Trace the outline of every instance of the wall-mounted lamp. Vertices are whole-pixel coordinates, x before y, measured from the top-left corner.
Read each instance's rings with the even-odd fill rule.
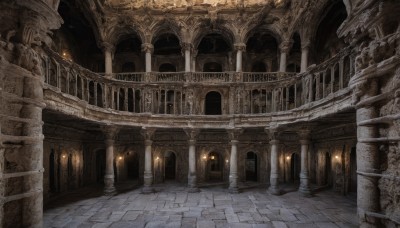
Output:
[[[119,156],[118,159],[121,160],[124,158],[121,156]]]
[[[213,160],[215,159],[215,156],[211,156],[210,159]]]
[[[289,160],[290,160],[290,156],[287,156],[286,159]]]
[[[336,159],[339,160],[339,156],[335,156]]]
[[[229,163],[229,160],[227,158],[225,162],[228,163]]]
[[[157,155],[156,160],[157,161],[160,159]]]
[[[66,158],[66,155],[62,155],[62,158]]]
[[[207,156],[205,154],[203,157],[203,160],[206,160],[207,158]]]

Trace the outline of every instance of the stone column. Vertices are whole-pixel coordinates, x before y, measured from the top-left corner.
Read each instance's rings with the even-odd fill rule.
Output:
[[[379,219],[365,215],[365,211],[378,213],[380,209],[380,194],[378,186],[379,177],[361,175],[357,175],[357,203],[359,218],[359,227],[378,227]],[[380,167],[379,144],[375,142],[368,142],[368,139],[380,137],[377,125],[357,125],[357,138],[358,140],[356,148],[357,172],[362,173],[380,173]],[[377,95],[379,91],[377,81],[373,79],[365,80],[356,85],[351,85],[351,88],[354,88],[353,92],[353,96],[363,100],[368,99]],[[369,105],[359,105],[358,100],[353,102],[356,103],[356,117],[357,123],[376,118],[379,116],[377,108]]]
[[[141,131],[141,135],[144,137],[145,151],[145,159],[144,180],[144,187],[142,188],[142,192],[146,194],[154,192],[153,188],[152,187],[153,180],[152,167],[152,138],[156,129],[152,128],[147,128],[143,127]]]
[[[152,72],[152,64],[151,60],[152,56],[151,56],[154,49],[153,45],[150,43],[143,43],[141,47],[142,47],[142,51],[145,52],[145,69],[146,73],[151,72]]]
[[[243,132],[243,129],[239,128],[236,128],[232,129],[228,129],[228,133],[230,140],[231,144],[230,165],[229,186],[229,192],[232,193],[239,193],[237,182],[238,177],[237,172],[237,145],[239,141],[238,140],[239,135]]]
[[[192,64],[191,71],[194,72],[196,71],[196,58],[198,51],[194,49],[193,49],[191,54]]]
[[[236,57],[236,72],[242,72],[242,64],[243,66],[242,61],[242,55],[246,48],[246,44],[242,43],[237,43],[234,45],[236,52],[237,50]]]
[[[280,141],[278,139],[279,134],[277,129],[275,128],[271,128],[273,129],[266,129],[267,133],[268,133],[270,138],[271,152],[271,157],[270,164],[271,168],[270,177],[270,183],[269,192],[274,195],[280,195],[281,191],[279,187],[279,145]]]
[[[188,181],[188,192],[198,192],[199,190],[197,186],[196,162],[196,138],[200,130],[196,129],[185,129],[185,133],[186,133],[189,139],[188,141],[189,149],[189,160]]]
[[[305,42],[303,43],[301,49],[302,47],[301,60],[301,68],[300,73],[306,72],[308,65],[308,59],[309,47],[310,43],[309,42]]]
[[[302,130],[298,132],[300,138],[301,150],[301,163],[300,182],[299,191],[305,195],[305,196],[309,196],[312,194],[311,191],[309,183],[308,161],[309,154],[310,134],[310,130]]]
[[[118,128],[114,126],[106,126],[102,128],[103,134],[105,135],[106,153],[106,163],[104,181],[105,184],[104,189],[104,194],[107,195],[114,195],[115,193],[114,180],[115,180],[114,171],[114,140],[118,133]]]
[[[185,59],[185,72],[190,72],[191,70],[191,53],[192,45],[189,43],[183,43],[182,48]]]
[[[287,62],[287,55],[291,47],[292,43],[293,42],[288,41],[284,41],[280,44],[279,49],[280,47],[280,66],[279,71],[282,72],[286,72]]]
[[[112,56],[114,52],[114,47],[112,44],[105,42],[103,42],[103,49],[105,57],[105,74],[106,76],[111,78],[112,76],[113,71],[112,66]]]

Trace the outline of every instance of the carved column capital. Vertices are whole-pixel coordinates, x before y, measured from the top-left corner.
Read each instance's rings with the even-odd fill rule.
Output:
[[[239,136],[243,133],[244,129],[242,128],[230,128],[232,129],[227,129],[228,134],[229,138],[230,139],[232,143],[237,143],[238,141]]]
[[[141,46],[142,52],[149,53],[153,53],[154,49],[154,46],[150,43],[143,43]]]
[[[304,41],[306,42],[302,42],[301,47],[302,51],[310,49],[309,48],[311,43],[308,41]]]
[[[145,141],[152,141],[154,134],[156,130],[156,128],[152,128],[142,127],[141,131],[140,129],[140,134],[144,137]]]
[[[114,53],[115,49],[115,46],[112,44],[108,42],[102,42],[102,45],[101,43],[103,51],[106,52]]]
[[[245,52],[246,50],[246,44],[244,43],[236,43],[235,42],[234,47],[236,51],[240,51]]]
[[[300,140],[300,142],[302,145],[309,144],[310,142],[311,134],[311,130],[309,129],[302,129],[297,132]]]
[[[181,44],[181,47],[183,52],[187,50],[192,51],[193,49],[193,45],[192,44],[188,42],[185,42]]]
[[[270,144],[278,144],[279,142],[279,137],[281,133],[278,129],[277,127],[272,127],[274,128],[266,128],[264,129],[267,134],[268,134],[268,139],[269,137]]]
[[[100,127],[105,137],[105,140],[107,144],[109,143],[113,143],[120,130],[119,127],[118,127],[114,125],[105,125]]]
[[[185,128],[187,129],[183,129],[187,136],[188,136],[188,140],[190,141],[194,141],[195,142],[200,131],[199,129],[191,128]]]
[[[281,52],[282,53],[288,53],[292,46],[293,42],[294,41],[290,40],[288,41],[282,41],[280,45],[279,44],[279,48]]]

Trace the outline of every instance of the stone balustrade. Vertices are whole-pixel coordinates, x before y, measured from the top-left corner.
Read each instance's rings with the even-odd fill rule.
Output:
[[[47,50],[48,55],[44,57],[43,69],[45,73],[45,82],[49,88],[71,95],[98,107],[134,113],[142,113],[180,115],[203,115],[207,114],[205,109],[207,93],[214,91],[221,95],[220,102],[222,115],[240,114],[255,115],[292,110],[309,103],[323,99],[347,87],[350,80],[350,76],[354,74],[354,57],[350,48],[346,48],[329,60],[317,66],[310,66],[307,71],[299,74],[282,72],[265,72],[261,73],[247,72],[179,72],[115,73],[111,77],[92,72],[72,62],[66,60],[54,52]]]

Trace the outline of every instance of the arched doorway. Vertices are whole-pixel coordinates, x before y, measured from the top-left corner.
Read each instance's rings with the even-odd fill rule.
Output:
[[[176,176],[176,156],[174,152],[173,152],[170,151],[166,153],[164,157],[164,176],[165,180],[175,180]]]
[[[331,157],[330,153],[327,152],[325,155],[325,184],[328,186],[332,186],[332,170],[331,161]]]
[[[257,181],[258,177],[257,168],[257,157],[256,153],[252,152],[248,152],[246,156],[245,167],[246,177],[246,181]]]
[[[356,147],[352,147],[354,148],[351,148],[350,159],[350,179],[349,188],[349,192],[357,192],[357,170],[356,153]]]
[[[291,164],[290,162],[291,168],[291,179],[293,183],[295,183],[299,181],[300,165],[300,161],[299,157],[297,153],[293,153],[291,156]]]
[[[223,164],[222,159],[219,153],[214,152],[210,152],[208,156],[207,164],[206,175],[207,176],[209,181],[222,181],[222,170]]]
[[[126,158],[127,174],[127,178],[130,180],[137,180],[139,177],[139,157],[137,153],[131,153],[129,152],[127,157]]]
[[[208,93],[207,94],[205,100],[205,114],[208,115],[220,115],[222,114],[221,105],[221,94],[217,92],[213,91],[212,91]]]
[[[104,183],[105,168],[106,164],[105,154],[106,154],[105,150],[101,149],[103,150],[98,150],[96,153],[96,182],[102,184]]]

